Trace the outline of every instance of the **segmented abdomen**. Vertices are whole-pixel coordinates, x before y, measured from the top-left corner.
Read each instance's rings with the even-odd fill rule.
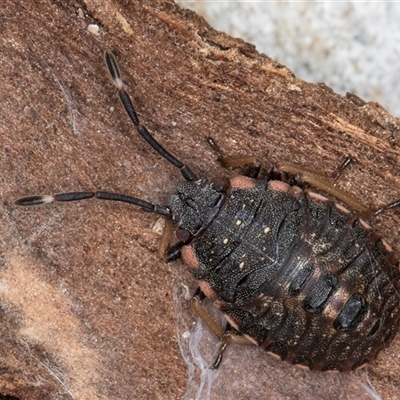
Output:
[[[373,358],[379,350],[388,345],[397,330],[400,313],[398,261],[387,244],[375,234],[368,225],[343,208],[316,194],[307,192],[279,181],[255,181],[248,178],[238,177],[231,180],[232,186],[223,209],[208,229],[191,243],[191,250],[196,260],[195,277],[201,281],[201,286],[237,329],[262,347],[293,363],[304,365],[316,370],[348,370],[356,368]]]

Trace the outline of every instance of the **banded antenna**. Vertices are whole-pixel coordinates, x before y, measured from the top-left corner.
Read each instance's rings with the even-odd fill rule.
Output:
[[[107,50],[105,53],[105,60],[111,76],[119,92],[120,99],[128,115],[132,121],[140,135],[146,140],[149,145],[171,164],[180,169],[181,173],[185,180],[190,181],[194,181],[198,179],[189,167],[178,160],[159,144],[144,126],[140,123],[131,100],[120,77],[120,73],[114,56],[111,51]]]
[[[135,126],[138,133],[146,140],[148,144],[166,160],[179,169],[185,180],[190,181],[194,181],[198,178],[189,167],[181,162],[160,145],[149,132],[140,122],[130,98],[121,79],[117,63],[112,52],[108,50],[105,53],[105,58],[106,64],[114,83],[118,90],[121,101],[128,115]],[[151,203],[138,198],[122,194],[100,191],[93,192],[70,192],[53,195],[40,195],[21,198],[16,201],[16,204],[20,206],[33,206],[56,201],[60,202],[77,201],[94,197],[103,200],[120,201],[136,205],[148,211],[162,215],[168,218],[172,217],[171,212],[168,206]]]

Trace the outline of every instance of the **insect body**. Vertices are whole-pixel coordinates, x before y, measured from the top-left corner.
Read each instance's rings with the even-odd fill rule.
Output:
[[[278,181],[260,181],[237,177],[231,180],[229,190],[218,215],[201,237],[182,249],[183,258],[193,268],[195,277],[200,280],[200,287],[226,315],[233,326],[263,348],[295,364],[300,364],[316,370],[352,370],[364,364],[389,343],[397,329],[400,307],[398,292],[398,263],[390,249],[366,224],[326,199]]]
[[[20,205],[32,205],[55,201],[68,201],[94,197],[101,199],[129,202],[170,219],[177,228],[176,235],[180,243],[169,252],[169,259],[181,257],[192,270],[202,291],[222,310],[233,327],[254,343],[290,362],[308,367],[312,370],[334,370],[345,371],[357,368],[374,358],[378,352],[389,344],[397,330],[400,317],[399,280],[399,263],[389,246],[362,220],[345,208],[320,195],[277,180],[237,176],[227,181],[198,178],[192,170],[165,150],[140,123],[130,99],[121,80],[115,59],[111,52],[106,52],[106,63],[119,92],[123,104],[141,136],[162,156],[180,170],[185,180],[179,184],[168,205],[157,205],[134,197],[108,192],[77,192],[48,196],[25,197],[16,202]]]

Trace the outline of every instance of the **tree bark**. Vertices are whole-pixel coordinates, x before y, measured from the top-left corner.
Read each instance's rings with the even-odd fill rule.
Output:
[[[1,145],[1,263],[0,276],[1,358],[0,393],[22,399],[138,399],[219,398],[260,399],[265,397],[306,399],[369,398],[363,386],[364,372],[337,375],[309,373],[272,358],[257,348],[231,346],[219,372],[198,369],[190,340],[196,318],[188,307],[187,296],[197,285],[180,261],[166,265],[157,255],[164,219],[126,204],[113,204],[94,200],[68,204],[51,204],[35,208],[18,208],[13,202],[21,196],[80,190],[106,190],[129,194],[164,205],[182,177],[139,138],[122,108],[102,57],[106,48],[115,52],[124,79],[141,121],[170,152],[189,165],[196,173],[210,178],[239,172],[222,170],[205,139],[212,136],[227,155],[253,155],[263,161],[266,171],[277,162],[290,161],[333,177],[344,156],[350,154],[358,161],[345,171],[337,184],[375,209],[400,197],[400,122],[376,103],[366,103],[355,95],[339,96],[324,84],[310,84],[296,78],[290,69],[257,52],[254,46],[212,29],[202,18],[169,0],[103,1],[95,0],[18,2],[5,0],[0,11],[1,95],[0,123]],[[369,380],[382,399],[400,398],[400,336],[368,368]],[[400,210],[395,210],[369,220],[400,255]],[[201,343],[207,365],[215,353],[216,340],[208,336]],[[212,382],[210,390],[200,389],[200,382]]]

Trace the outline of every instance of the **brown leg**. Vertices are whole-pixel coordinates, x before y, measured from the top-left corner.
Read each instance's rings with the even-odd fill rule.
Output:
[[[248,156],[228,157],[224,156],[220,148],[210,136],[207,140],[209,144],[218,156],[217,160],[221,165],[222,167],[226,168],[230,168],[241,167],[245,165],[249,165],[250,167],[249,171],[246,171],[245,175],[250,177],[257,178],[261,167],[261,164],[255,156]]]
[[[277,167],[279,171],[290,174],[299,174],[301,181],[336,198],[345,204],[349,205],[352,209],[363,215],[370,215],[371,211],[362,201],[346,192],[336,187],[333,182],[330,182],[328,178],[298,165],[289,163],[278,163]]]
[[[345,169],[350,165],[353,160],[351,156],[346,156],[341,164],[333,181],[329,178],[301,166],[287,162],[278,163],[272,172],[277,176],[282,176],[282,179],[286,181],[284,177],[285,174],[290,177],[287,183],[296,184],[296,183],[309,185],[326,193],[336,198],[353,209],[353,210],[362,215],[369,216],[372,214],[372,210],[364,204],[361,200],[342,190],[336,187],[335,183]],[[252,156],[234,157],[223,157],[220,149],[212,138],[208,138],[208,142],[218,155],[218,161],[226,168],[239,166],[252,163],[257,172],[253,172],[248,175],[256,178],[260,169],[260,164],[256,157]],[[275,176],[270,173],[270,177]]]
[[[400,206],[400,199],[397,200],[386,205],[381,207],[378,209],[372,212],[375,216],[385,211],[387,211],[396,208]],[[336,176],[334,180],[334,182],[336,182],[340,176],[341,174],[354,160],[351,156],[346,156],[339,168]]]
[[[349,206],[362,215],[367,217],[379,215],[381,213],[395,208],[400,207],[400,199],[390,203],[375,210],[372,209],[363,204],[361,200],[340,189],[334,185],[343,172],[354,160],[351,156],[346,156],[338,169],[338,171],[332,183],[325,177],[323,175],[317,174],[303,167],[289,163],[279,163],[277,166],[277,171],[289,174],[296,174],[295,177],[302,183],[308,184],[327,193],[328,194],[333,196]]]
[[[191,303],[192,310],[198,315],[210,330],[218,339],[221,343],[221,345],[216,358],[212,364],[210,368],[214,369],[218,368],[222,360],[223,354],[229,344],[255,345],[245,337],[235,330],[224,330],[219,324],[204,308],[202,303],[205,297],[204,293],[198,288],[192,298]]]
[[[158,255],[160,259],[165,259],[171,238],[172,235],[174,231],[174,227],[170,221],[166,220],[165,223],[163,230],[161,239],[158,251]]]

